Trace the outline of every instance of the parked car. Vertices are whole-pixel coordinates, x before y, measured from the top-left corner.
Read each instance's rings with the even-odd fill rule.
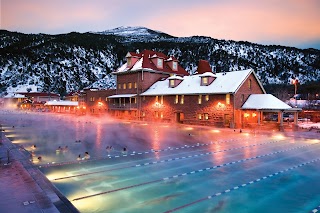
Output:
[[[294,119],[293,115],[289,114],[283,114],[283,121],[289,122],[287,121],[291,122],[295,120]]]

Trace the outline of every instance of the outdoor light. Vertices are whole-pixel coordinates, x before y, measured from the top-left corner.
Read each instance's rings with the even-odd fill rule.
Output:
[[[250,116],[249,115],[248,113],[244,113],[244,117],[246,118]]]
[[[252,117],[256,117],[256,113],[252,113]]]

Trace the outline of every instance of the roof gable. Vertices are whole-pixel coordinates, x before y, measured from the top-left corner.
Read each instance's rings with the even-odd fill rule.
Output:
[[[173,88],[168,87],[170,77],[163,81],[159,81],[153,84],[148,90],[140,95],[161,95],[198,94],[220,94],[235,93],[240,86],[242,85],[245,80],[253,71],[250,69],[246,70],[229,72],[227,74],[219,73],[216,74],[216,78],[210,85],[206,86],[201,86],[201,80],[200,75],[184,76],[183,80],[180,84]]]
[[[174,70],[168,65],[172,60],[177,61],[179,61],[172,56],[169,57],[162,53],[149,50],[145,50],[138,54],[136,54],[131,52],[127,53],[126,57],[130,57],[135,56],[139,58],[135,63],[130,65],[131,66],[127,66],[127,63],[124,64],[114,72],[112,73],[115,74],[121,74],[125,72],[132,72],[144,70],[145,71],[161,72],[171,74],[186,76],[190,74],[183,68],[178,64],[178,70]],[[163,67],[157,67],[155,63],[151,60],[155,58],[159,58],[164,59],[163,62]]]

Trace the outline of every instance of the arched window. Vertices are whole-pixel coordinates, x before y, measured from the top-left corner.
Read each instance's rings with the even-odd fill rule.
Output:
[[[251,79],[249,79],[248,84],[248,88],[251,89],[252,87],[252,83]]]

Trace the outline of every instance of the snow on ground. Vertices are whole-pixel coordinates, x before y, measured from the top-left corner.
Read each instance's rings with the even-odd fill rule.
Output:
[[[319,123],[315,123],[308,121],[304,121],[306,122],[299,122],[298,125],[300,128],[307,129],[313,128],[320,129],[320,123],[318,122]]]

